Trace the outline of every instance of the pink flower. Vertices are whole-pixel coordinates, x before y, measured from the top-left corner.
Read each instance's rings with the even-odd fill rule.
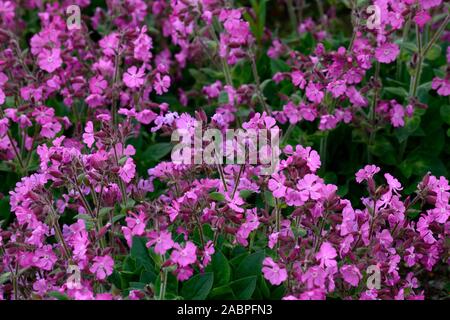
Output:
[[[124,182],[128,183],[134,178],[136,171],[136,166],[134,163],[133,159],[128,157],[124,165],[124,166],[119,169],[119,175]]]
[[[335,260],[334,260],[337,255],[337,253],[333,246],[328,242],[324,242],[321,246],[319,252],[315,255],[316,259],[320,261],[320,266],[323,267],[323,266],[330,267],[335,267],[337,263],[336,262]]]
[[[168,92],[168,88],[170,87],[171,81],[170,77],[167,75],[165,75],[161,78],[160,72],[159,74],[158,72],[154,80],[153,85],[158,95],[162,95],[164,93]]]
[[[423,255],[419,253],[416,253],[413,245],[405,250],[406,252],[405,256],[404,254],[404,259],[406,263],[407,266],[410,267],[414,266],[417,262],[417,261],[421,259]]]
[[[196,253],[197,247],[192,242],[188,241],[188,243],[187,241],[184,248],[183,248],[177,243],[174,244],[174,251],[172,251],[171,258],[172,261],[182,267],[185,267],[196,262],[197,258]]]
[[[109,255],[104,255],[106,256],[98,256],[94,257],[93,261],[94,261],[93,265],[89,268],[90,271],[95,274],[97,279],[99,280],[103,280],[104,279],[108,276],[112,274],[114,265],[114,261],[113,260]]]
[[[287,270],[284,268],[280,268],[278,264],[274,262],[272,258],[270,257],[266,257],[263,261],[263,266],[262,271],[265,279],[266,279],[273,285],[279,285],[287,279]]]
[[[325,288],[325,282],[327,277],[327,273],[322,267],[318,266],[314,266],[309,268],[306,272],[301,275],[301,281],[306,284],[306,285],[308,289],[312,289],[316,287],[321,288]]]
[[[422,28],[423,28],[423,26],[431,20],[431,17],[427,11],[423,10],[421,11],[420,11],[415,15],[414,20],[419,27]]]
[[[403,106],[397,103],[393,103],[393,106],[391,110],[390,109],[390,114],[391,122],[394,127],[403,127],[405,123],[404,121],[405,113]]]
[[[108,84],[106,80],[104,80],[103,76],[99,75],[100,76],[92,77],[89,81],[89,86],[91,93],[96,94],[103,94],[103,92],[107,87]]]
[[[172,239],[170,232],[164,231],[160,231],[159,233],[155,231],[151,231],[148,236],[151,239],[146,243],[147,247],[153,246],[154,244],[154,249],[155,253],[162,255],[163,255],[170,249],[174,246],[174,242]]]
[[[278,241],[279,232],[275,232],[271,234],[270,233],[269,238],[268,247],[272,250]]]
[[[89,121],[86,123],[85,132],[82,137],[83,137],[83,142],[90,148],[91,148],[95,141],[94,136],[94,130],[92,121]]]
[[[244,211],[244,209],[240,207],[240,206],[244,204],[244,202],[237,192],[235,192],[233,200],[227,192],[225,195],[225,200],[226,200],[229,207],[233,210],[238,213],[243,213]]]
[[[340,268],[340,272],[343,277],[344,281],[355,287],[357,287],[362,277],[360,271],[356,266],[352,265],[344,265]]]
[[[375,50],[375,57],[379,62],[384,63],[390,63],[396,60],[397,57],[400,52],[399,46],[397,44],[393,43],[385,43],[379,47]]]
[[[303,178],[298,181],[297,185],[297,189],[300,191],[301,195],[302,201],[308,201],[306,200],[311,199],[315,200],[320,199],[321,195],[320,191],[323,187],[323,185],[320,181],[320,178],[314,174],[306,174]]]
[[[344,80],[336,80],[338,81],[330,82],[327,86],[327,90],[331,92],[333,97],[336,98],[344,94],[347,88],[346,84]]]
[[[34,265],[35,266],[44,270],[50,271],[53,267],[57,260],[57,256],[53,253],[51,245],[46,245],[41,248],[37,249],[34,253],[32,260],[32,261]]]
[[[54,48],[50,50],[44,49],[41,52],[38,56],[38,64],[40,68],[50,73],[54,71],[59,68],[62,64],[62,60],[60,56],[61,49]]]
[[[5,93],[4,92],[2,88],[0,88],[0,105],[3,105],[5,103],[6,99]]]
[[[324,98],[324,94],[320,89],[319,85],[312,83],[314,82],[309,82],[308,86],[306,88],[306,95],[308,99],[312,102],[316,103],[320,103],[323,99]]]
[[[382,246],[386,247],[386,248],[390,247],[393,241],[393,239],[389,231],[390,230],[384,229],[381,233],[377,234],[377,238]]]
[[[212,258],[211,258],[212,256],[215,252],[214,244],[213,241],[209,240],[206,244],[203,251],[202,262],[202,267],[205,267],[211,262]]]
[[[142,67],[138,69],[136,66],[133,66],[129,68],[128,67],[127,72],[124,73],[123,77],[123,81],[128,88],[138,88],[142,86],[144,84],[145,80],[145,75],[144,70]]]
[[[359,183],[363,182],[361,181],[372,179],[374,175],[380,171],[380,168],[374,165],[366,165],[364,168],[359,170],[356,174],[356,181]]]
[[[302,72],[298,71],[293,71],[291,74],[292,82],[294,85],[299,87],[302,89],[304,89],[306,84],[306,81]]]
[[[420,4],[423,9],[429,9],[438,6],[442,3],[442,0],[419,0]]]
[[[140,111],[136,115],[136,119],[141,123],[146,125],[151,123],[157,116],[157,114],[152,111],[148,109]]]
[[[284,187],[285,178],[283,174],[281,173],[274,173],[268,183],[268,185],[269,189],[273,192],[273,196],[276,198],[280,198],[285,196],[287,189],[286,185]]]
[[[183,281],[187,280],[192,276],[194,271],[193,270],[191,267],[179,267],[174,272],[176,276],[178,281]]]
[[[119,46],[119,36],[118,34],[114,32],[106,36],[99,41],[99,46],[103,49],[103,53],[107,56],[114,56]]]
[[[242,224],[236,234],[236,238],[238,242],[239,243],[244,246],[248,245],[247,237],[248,238],[251,232],[257,229],[260,223],[259,224],[259,219],[256,213],[256,207],[255,209],[249,210],[246,211],[246,222]]]
[[[146,226],[146,217],[144,211],[140,211],[139,215],[134,214],[136,213],[130,212],[131,217],[126,217],[125,220],[127,224],[127,227],[130,228],[132,235],[136,235],[139,236],[143,234]]]
[[[432,88],[433,90],[437,90],[437,93],[441,96],[449,96],[450,94],[450,80],[446,79],[443,79],[436,77],[432,80]]]

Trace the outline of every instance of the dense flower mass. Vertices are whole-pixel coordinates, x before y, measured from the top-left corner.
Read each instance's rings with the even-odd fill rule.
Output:
[[[450,161],[450,88],[449,5],[439,0],[308,1],[138,0],[93,2],[89,0],[55,1],[0,0],[0,289],[0,300],[39,299],[278,299],[291,300],[344,299],[447,299],[450,288],[450,190],[449,179]],[[255,134],[219,142],[210,132],[227,135],[231,130]],[[191,137],[192,154],[179,148],[180,134]],[[204,160],[214,144],[214,161]],[[184,163],[173,160],[174,154],[183,155]],[[80,13],[65,10],[72,5],[78,6]]]

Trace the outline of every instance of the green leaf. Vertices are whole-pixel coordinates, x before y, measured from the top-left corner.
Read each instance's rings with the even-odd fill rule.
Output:
[[[225,91],[221,91],[219,95],[218,102],[220,105],[225,104],[227,104],[229,101],[229,97],[227,92]]]
[[[401,42],[400,44],[402,48],[404,48],[412,52],[417,52],[418,50],[417,45],[413,42]]]
[[[213,192],[209,194],[209,196],[212,200],[217,201],[224,201],[225,199],[225,195],[221,194],[223,193],[217,192]]]
[[[426,55],[426,59],[430,60],[434,60],[438,59],[441,55],[442,51],[441,46],[436,44],[433,44],[433,45],[429,50]]]
[[[421,118],[417,116],[411,118],[407,118],[405,122],[405,126],[397,129],[395,130],[395,134],[399,142],[403,142],[404,141],[410,136],[418,129],[419,129],[421,121]]]
[[[157,143],[148,147],[142,155],[143,159],[149,159],[153,161],[158,161],[163,158],[171,152],[172,148],[172,144],[167,142],[162,142],[164,143]]]
[[[444,105],[440,107],[440,113],[442,120],[446,123],[450,125],[450,105]]]
[[[236,300],[236,298],[233,292],[233,290],[228,286],[230,285],[227,285],[223,286],[215,288],[212,289],[208,297],[208,299],[212,299],[229,300]]]
[[[0,275],[0,284],[4,284],[6,282],[10,280],[11,272],[7,272]]]
[[[440,175],[447,176],[447,170],[445,166],[440,159],[435,156],[430,156],[430,154],[423,153],[417,152],[409,155],[399,166],[400,171],[408,178],[413,175],[418,176],[422,176],[429,171],[434,175]]]
[[[126,214],[119,214],[115,216],[114,216],[112,220],[112,223],[115,223],[125,217],[126,217]]]
[[[274,198],[272,193],[269,191],[265,191],[264,193],[264,197],[267,204],[272,207],[275,207],[275,198]]]
[[[138,265],[138,267],[141,266],[147,271],[154,271],[154,264],[149,255],[148,250],[146,246],[146,241],[147,241],[146,237],[140,237],[134,236],[132,242],[132,246],[130,254],[136,261]]]
[[[11,214],[11,211],[9,201],[10,197],[8,196],[4,196],[0,201],[0,221],[4,220],[8,220]]]
[[[214,274],[211,272],[207,272],[207,273],[195,275],[186,282],[184,284],[181,290],[181,294],[185,299],[190,300],[204,300],[208,295],[212,288],[214,280]]]
[[[238,267],[236,271],[236,278],[242,278],[250,276],[256,276],[260,274],[261,273],[262,263],[265,257],[265,253],[262,249],[261,251],[259,251],[249,255],[242,260]]]
[[[214,273],[214,286],[217,287],[227,284],[230,280],[231,274],[231,269],[229,263],[227,259],[221,251],[217,251],[212,257],[212,261],[208,266],[206,270]]]
[[[70,300],[68,296],[64,294],[57,291],[51,291],[47,293],[48,295],[49,296],[57,299],[58,300]]]
[[[408,92],[404,88],[400,87],[386,87],[385,86],[384,91],[391,94],[392,95],[397,96],[402,98],[406,98],[408,96]]]
[[[243,189],[245,190],[241,190],[239,193],[240,197],[244,199],[248,198],[253,192],[254,194],[254,191],[250,190]]]
[[[151,271],[142,271],[141,275],[140,276],[139,282],[147,284],[154,283],[157,277],[157,275],[155,272]]]
[[[98,215],[101,217],[103,217],[109,213],[113,208],[114,207],[103,207],[99,210]]]
[[[290,68],[283,60],[279,59],[270,59],[271,67],[272,75],[273,75],[278,72],[287,72],[291,69]]]
[[[250,276],[248,277],[242,278],[238,280],[231,282],[229,286],[230,286],[233,291],[233,292],[237,299],[243,300],[247,300],[251,298],[256,287],[257,280],[257,276]]]
[[[382,162],[390,165],[394,165],[396,162],[396,151],[395,149],[389,141],[388,139],[382,136],[378,136],[375,141],[373,145],[369,146],[369,152],[378,157]]]
[[[74,215],[74,220],[76,220],[81,219],[85,221],[86,230],[88,230],[89,231],[94,229],[95,225],[95,224],[92,217],[87,214],[79,214],[75,216]]]

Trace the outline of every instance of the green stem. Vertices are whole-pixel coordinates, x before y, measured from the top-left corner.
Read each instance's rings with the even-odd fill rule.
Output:
[[[55,230],[55,235],[58,241],[61,245],[63,249],[64,254],[67,260],[71,263],[72,259],[69,248],[67,244],[64,239],[63,234],[60,228],[58,220],[58,215],[52,205],[51,201],[49,201],[48,204],[52,216],[53,226]]]
[[[252,50],[250,50],[249,56],[251,61],[252,71],[256,84],[256,88],[257,94],[261,104],[268,115],[272,114],[271,113],[270,109],[267,104],[263,95],[261,88],[260,78],[258,73],[257,68],[255,57],[255,56]]]
[[[447,14],[443,22],[435,33],[432,38],[423,49],[421,35],[418,26],[416,26],[416,35],[418,50],[417,54],[418,58],[414,73],[410,80],[410,86],[409,95],[410,99],[413,98],[417,98],[417,92],[420,82],[421,75],[422,73],[423,63],[429,50],[431,49],[435,42],[439,39],[446,27],[450,19],[450,14]],[[399,156],[402,161],[408,142],[408,137],[407,136],[400,146],[400,151]]]
[[[372,146],[375,139],[376,133],[376,128],[375,124],[376,120],[376,107],[378,99],[379,92],[378,87],[379,89],[378,83],[377,83],[374,92],[373,102],[372,102],[369,115],[370,128],[370,132],[367,151],[367,155],[368,163],[372,163],[372,155],[370,151],[370,147]],[[375,74],[374,78],[376,82],[379,82],[380,64],[378,61],[376,64]]]
[[[406,42],[407,42],[408,37],[411,24],[411,16],[409,13],[407,20],[407,21],[403,30],[402,39],[402,45]],[[397,59],[397,68],[396,79],[399,81],[401,77],[402,73],[403,64],[401,60],[399,59]]]
[[[163,272],[161,276],[160,294],[159,299],[160,300],[165,300],[165,297],[167,285],[167,281],[168,273],[167,268],[164,268]],[[164,265],[165,259],[164,255],[162,260],[163,262]]]
[[[292,26],[293,33],[295,33],[298,25],[297,18],[295,13],[295,9],[292,0],[286,0],[287,7],[290,21]]]
[[[242,164],[239,171],[237,178],[236,178],[233,190],[231,197],[231,199],[234,199],[234,196],[237,190],[240,180],[240,178],[244,170],[245,166],[245,164]]]
[[[320,156],[322,164],[322,167],[325,171],[326,166],[327,156],[327,152],[328,136],[328,132],[325,132],[323,137],[321,138],[320,143]]]

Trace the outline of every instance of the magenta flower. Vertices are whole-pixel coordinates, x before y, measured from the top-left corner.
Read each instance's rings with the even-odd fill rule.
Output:
[[[304,89],[306,85],[306,81],[302,72],[298,71],[295,71],[291,73],[292,83],[296,86],[301,87],[299,88]]]
[[[57,260],[57,256],[53,253],[51,245],[47,245],[40,248],[36,249],[32,258],[33,265],[44,270],[51,271],[55,263]]]
[[[427,11],[423,10],[421,10],[414,16],[414,20],[417,25],[421,28],[423,28],[431,19],[431,17]]]
[[[131,181],[134,177],[136,173],[136,166],[134,163],[133,159],[128,157],[125,163],[119,170],[119,175],[122,180],[127,183],[130,183]]]
[[[190,267],[178,267],[174,272],[176,276],[178,281],[185,281],[192,277],[194,270]]]
[[[197,248],[191,241],[186,242],[184,249],[183,247],[182,247],[177,243],[174,244],[174,250],[172,252],[170,259],[175,263],[182,267],[185,267],[196,262],[197,260],[196,252]]]
[[[396,60],[397,57],[400,52],[399,46],[397,44],[393,43],[385,43],[377,48],[376,47],[375,53],[375,57],[379,62],[384,63],[390,63]]]
[[[140,211],[138,215],[132,212],[129,213],[131,216],[126,217],[125,220],[127,224],[127,227],[130,228],[131,232],[132,235],[136,235],[139,236],[143,234],[145,230],[147,217],[146,219],[146,217],[144,211]]]
[[[434,77],[432,81],[432,89],[437,90],[437,93],[441,96],[449,96],[450,94],[450,80],[448,79],[443,79],[438,77]]]
[[[324,97],[324,93],[320,90],[320,86],[311,82],[309,82],[307,87],[306,88],[306,95],[309,101],[310,101],[314,103],[319,103],[322,101]]]
[[[154,246],[154,250],[156,254],[164,255],[167,251],[173,247],[175,243],[172,239],[170,232],[164,231],[160,231],[159,233],[155,231],[153,231],[148,234],[149,239],[150,239],[147,243],[147,247]]]
[[[382,233],[377,234],[377,239],[379,240],[380,244],[387,248],[390,247],[393,241],[393,239],[389,230],[385,229],[381,232]]]
[[[298,191],[300,192],[302,201],[306,201],[310,199],[311,199],[315,200],[320,199],[321,195],[320,191],[323,187],[323,184],[321,182],[319,177],[314,174],[306,174],[303,178],[298,181],[297,186]]]
[[[362,277],[360,271],[356,266],[352,265],[344,265],[340,268],[340,272],[343,277],[344,281],[348,283],[352,286],[357,287]]]
[[[320,261],[320,266],[322,267],[326,266],[327,267],[335,267],[337,263],[335,259],[337,255],[337,253],[333,246],[328,242],[324,242],[321,246],[319,251],[315,256],[318,261]]]
[[[347,88],[346,84],[344,80],[336,80],[338,81],[330,82],[327,86],[327,90],[333,94],[331,95],[335,98],[336,98],[344,94]]]
[[[83,133],[83,141],[90,149],[95,142],[94,135],[94,130],[92,121],[88,121],[86,124],[85,131],[85,133]]]
[[[287,189],[286,185],[284,187],[285,178],[283,174],[281,173],[274,173],[268,183],[268,185],[269,189],[273,192],[273,196],[276,198],[280,198],[285,196]]]
[[[98,256],[94,257],[93,261],[94,261],[93,265],[89,268],[90,271],[95,274],[96,278],[99,280],[104,280],[107,276],[111,275],[113,271],[114,263],[113,259],[108,255],[104,255],[106,256]]]
[[[132,89],[141,87],[144,84],[145,80],[145,75],[144,70],[142,67],[138,69],[136,66],[129,67],[123,76],[123,81],[127,87]]]
[[[60,49],[54,48],[50,50],[44,49],[38,56],[38,63],[40,68],[50,73],[51,73],[57,69],[62,65],[62,60],[60,56]]]
[[[103,76],[99,75],[100,76],[92,77],[89,81],[89,86],[91,93],[96,94],[102,94],[106,88],[107,88],[108,84],[106,80],[104,80]]]
[[[266,279],[273,285],[279,285],[287,279],[287,270],[284,268],[280,268],[278,264],[274,262],[272,258],[270,257],[266,257],[263,261],[263,266],[262,271],[265,279]]]
[[[359,183],[363,182],[361,181],[372,179],[374,175],[380,171],[380,168],[374,165],[366,165],[364,168],[359,170],[356,174],[356,181]]]
[[[171,81],[170,77],[168,75],[164,75],[161,79],[161,74],[159,73],[158,72],[154,80],[153,85],[158,95],[162,95],[164,93],[168,92],[168,88],[170,87]]]

